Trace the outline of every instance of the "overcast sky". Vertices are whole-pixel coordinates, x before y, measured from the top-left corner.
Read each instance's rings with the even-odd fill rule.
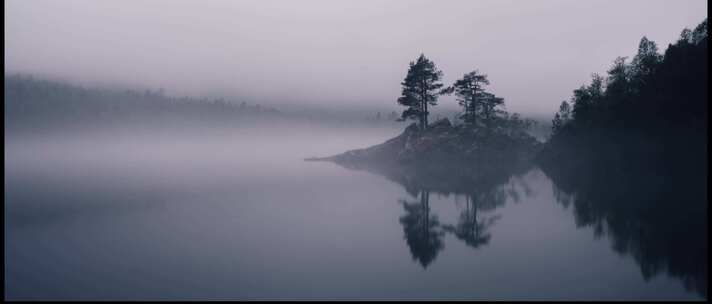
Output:
[[[217,93],[239,96],[250,102],[346,105],[395,105],[409,63],[422,52],[442,69],[447,85],[475,68],[489,75],[490,91],[505,98],[507,109],[525,113],[553,113],[561,100],[569,98],[573,89],[588,81],[592,72],[604,73],[616,56],[633,56],[643,35],[657,42],[662,51],[677,38],[684,27],[693,28],[707,16],[707,5],[705,0],[627,0],[547,1],[543,0],[495,1],[344,1],[332,0],[180,1],[60,0],[5,0],[5,71],[59,76],[83,83],[110,83],[166,89],[172,95]],[[455,105],[451,96],[441,100],[441,104]]]

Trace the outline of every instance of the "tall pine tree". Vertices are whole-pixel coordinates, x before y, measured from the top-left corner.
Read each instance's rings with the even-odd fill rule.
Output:
[[[434,63],[421,54],[416,62],[411,62],[406,76],[402,83],[402,95],[397,99],[398,104],[408,107],[402,112],[401,119],[407,119],[411,118],[419,120],[419,125],[422,130],[426,129],[428,125],[428,105],[432,106],[436,105],[438,96],[442,94],[440,90],[443,85],[440,81],[443,74],[440,70],[438,70]]]

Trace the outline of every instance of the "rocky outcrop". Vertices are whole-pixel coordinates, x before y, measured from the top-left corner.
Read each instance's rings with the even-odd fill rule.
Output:
[[[311,158],[306,160],[324,160],[344,163],[397,164],[401,165],[416,164],[420,166],[453,164],[457,165],[477,163],[516,163],[530,160],[535,155],[541,144],[533,137],[523,132],[507,132],[500,130],[471,129],[464,126],[453,126],[448,119],[441,119],[432,124],[425,130],[420,130],[415,123],[406,128],[402,134],[381,144],[367,148],[348,151],[344,153],[324,158]]]
[[[398,136],[378,145],[363,149],[353,150],[329,157],[306,159],[313,161],[332,161],[348,169],[365,171],[384,176],[404,186],[409,193],[417,193],[422,190],[446,193],[472,193],[490,188],[495,184],[505,182],[511,175],[525,172],[529,167],[541,144],[531,136],[523,132],[505,132],[504,130],[478,131],[462,126],[453,126],[447,118],[435,122],[426,130],[420,130],[415,123],[410,125]]]

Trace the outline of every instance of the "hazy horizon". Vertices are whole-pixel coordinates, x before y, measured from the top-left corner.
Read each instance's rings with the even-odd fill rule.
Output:
[[[56,77],[80,84],[163,88],[171,95],[236,97],[248,102],[269,105],[302,105],[326,107],[398,109],[396,100],[409,63],[423,52],[444,72],[444,82],[448,84],[475,68],[490,76],[490,91],[505,98],[507,110],[533,115],[550,115],[561,101],[570,97],[572,89],[588,82],[592,73],[604,73],[617,56],[634,56],[639,38],[646,36],[657,43],[661,53],[677,39],[682,28],[693,28],[706,17],[706,1],[473,1],[147,1],[140,4],[112,1],[11,1],[5,1],[5,73],[26,73]],[[452,97],[443,97],[438,108],[457,108]]]
[[[447,0],[145,0],[9,0],[5,2],[4,154],[5,198],[5,300],[468,300],[708,300],[707,142],[709,97],[707,2],[700,0]]]

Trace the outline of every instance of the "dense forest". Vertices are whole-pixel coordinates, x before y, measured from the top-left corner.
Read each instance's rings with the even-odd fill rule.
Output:
[[[571,100],[562,102],[559,110],[554,117],[552,135],[541,156],[543,162],[573,168],[584,163],[594,162],[608,164],[621,169],[648,168],[652,165],[657,168],[673,170],[681,168],[707,168],[707,80],[707,19],[693,30],[685,29],[676,43],[669,46],[663,55],[659,54],[656,43],[644,37],[640,40],[638,52],[629,63],[626,57],[617,58],[604,77],[594,74],[590,84],[574,90]],[[688,163],[691,167],[685,167],[683,163]]]
[[[655,43],[644,37],[640,42],[638,52],[629,63],[624,57],[616,58],[606,77],[594,75],[591,84],[575,90],[571,101],[564,101],[554,117],[552,135],[538,157],[542,170],[557,184],[558,202],[572,207],[579,226],[593,226],[596,235],[609,234],[614,249],[622,254],[629,254],[637,261],[646,280],[661,272],[680,278],[687,289],[696,291],[703,296],[707,296],[707,125],[708,96],[707,19],[693,30],[685,29],[676,43],[669,45],[664,54],[659,54]]]

